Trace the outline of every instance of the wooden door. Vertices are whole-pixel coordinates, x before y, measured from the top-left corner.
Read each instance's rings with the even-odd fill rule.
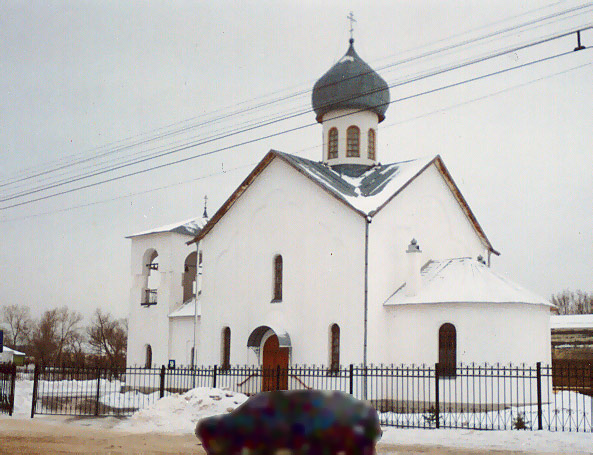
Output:
[[[262,391],[287,390],[288,384],[288,377],[287,373],[288,365],[288,348],[280,348],[278,338],[275,334],[266,340],[263,350],[262,373]],[[278,366],[280,369],[278,375]]]

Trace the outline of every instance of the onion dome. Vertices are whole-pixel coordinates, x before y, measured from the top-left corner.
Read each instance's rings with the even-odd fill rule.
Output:
[[[369,110],[377,114],[380,122],[385,119],[385,113],[389,105],[390,97],[388,84],[372,68],[361,59],[355,51],[353,45],[354,40],[350,38],[350,45],[346,54],[328,71],[315,83],[312,95],[312,103],[316,116],[317,121],[321,123],[324,114],[337,109],[350,109]]]

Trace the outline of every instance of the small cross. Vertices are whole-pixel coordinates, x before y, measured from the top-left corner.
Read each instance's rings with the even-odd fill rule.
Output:
[[[206,194],[204,197],[204,207],[203,218],[208,218],[207,211],[207,202],[208,198]]]
[[[353,12],[351,10],[349,14],[347,17],[347,18],[350,22],[350,35],[351,41],[353,38],[353,23],[357,21],[354,18]]]

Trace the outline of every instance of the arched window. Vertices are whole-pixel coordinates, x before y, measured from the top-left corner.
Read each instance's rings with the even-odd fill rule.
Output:
[[[274,282],[273,297],[273,301],[282,301],[283,272],[283,260],[281,255],[276,255],[274,258]]]
[[[231,331],[229,327],[224,327],[222,335],[222,350],[221,369],[225,370],[230,368],[230,349],[231,335]]]
[[[347,150],[346,157],[360,157],[360,131],[358,127],[354,126],[350,126],[347,130]]]
[[[441,377],[456,377],[456,331],[455,326],[449,323],[444,323],[439,330],[439,372]]]
[[[145,350],[145,367],[146,369],[151,368],[152,364],[152,349],[150,344],[147,344]]]
[[[330,129],[328,137],[328,159],[338,158],[338,129],[334,127]]]
[[[144,264],[144,284],[142,292],[141,301],[141,306],[151,306],[157,304],[158,289],[160,285],[160,277],[158,259],[158,251],[151,249],[146,251],[143,258]]]
[[[339,371],[340,359],[340,327],[336,324],[332,324],[330,331],[330,372],[335,372]]]
[[[375,144],[375,130],[373,129],[369,129],[368,134],[368,158],[372,160],[375,160]]]
[[[195,296],[195,288],[197,264],[196,265],[197,256],[197,252],[194,251],[187,256],[185,260],[184,267],[184,274],[182,275],[183,289],[183,302],[186,302],[190,299]]]

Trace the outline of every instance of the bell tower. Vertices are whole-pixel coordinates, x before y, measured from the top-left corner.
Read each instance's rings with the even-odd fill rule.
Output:
[[[323,125],[323,144],[322,161],[333,167],[344,168],[344,165],[367,168],[379,162],[378,137],[378,123],[383,121],[390,101],[389,88],[386,82],[367,64],[359,57],[354,48],[354,38],[349,39],[349,47],[345,55],[316,82],[313,89],[312,102],[317,121]]]

